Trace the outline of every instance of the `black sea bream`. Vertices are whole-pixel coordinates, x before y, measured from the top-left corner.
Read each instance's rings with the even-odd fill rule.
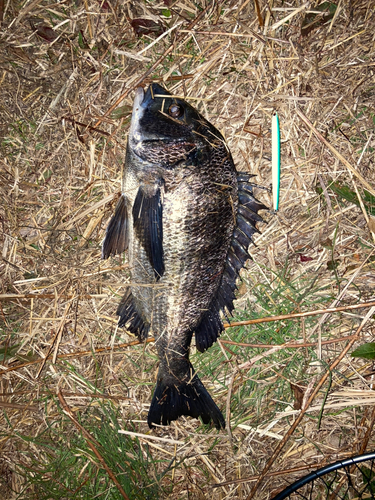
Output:
[[[262,220],[257,211],[266,207],[254,198],[249,174],[237,172],[230,153],[220,132],[191,106],[183,100],[174,97],[159,84],[151,84],[146,93],[141,87],[136,90],[124,168],[122,194],[113,217],[108,226],[102,250],[102,257],[107,258],[128,249],[131,283],[117,310],[120,326],[137,335],[140,340],[145,340],[149,334],[154,336],[160,362],[156,385],[148,417],[148,424],[168,424],[182,415],[201,418],[206,425],[212,420],[216,428],[225,427],[223,415],[203,385],[189,360],[189,347],[194,334],[197,349],[203,352],[215,342],[223,330],[221,312],[229,314],[233,312],[237,277],[249,256],[247,251],[258,222]]]

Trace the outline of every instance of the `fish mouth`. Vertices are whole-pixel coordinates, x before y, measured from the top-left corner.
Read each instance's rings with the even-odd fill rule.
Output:
[[[159,135],[158,131],[148,134],[141,125],[141,122],[146,110],[150,108],[154,100],[162,99],[163,97],[168,98],[171,94],[157,83],[151,83],[146,91],[143,87],[138,87],[135,92],[132,115],[129,133],[129,140],[136,154],[138,154],[138,150],[143,147],[146,143],[154,143],[162,141],[165,143],[174,143],[179,142],[183,139],[177,138],[172,138],[168,136],[164,137],[162,133]]]
[[[138,87],[135,92],[135,95],[133,107],[133,111],[137,109],[143,103],[145,95],[145,92],[143,88],[142,87]]]
[[[165,89],[158,84],[157,83],[154,83],[150,84],[147,90],[144,94],[142,105],[142,106],[146,108],[153,100],[158,99],[162,99],[163,97],[168,98],[171,94]]]
[[[134,99],[132,115],[130,128],[129,135],[130,140],[136,143],[141,142],[142,138],[139,128],[139,122],[143,114],[145,109],[142,105],[145,99],[145,92],[142,87],[138,87],[135,92],[135,97]]]
[[[135,121],[140,119],[140,116],[142,109],[146,109],[149,104],[155,99],[155,95],[158,98],[162,96],[169,97],[170,93],[165,89],[156,83],[151,83],[146,91],[142,87],[138,87],[135,92],[133,107],[133,111],[132,120],[133,122],[133,116]]]

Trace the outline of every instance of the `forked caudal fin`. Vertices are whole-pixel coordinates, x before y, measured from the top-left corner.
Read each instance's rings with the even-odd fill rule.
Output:
[[[175,383],[171,383],[171,377],[163,377],[160,373],[159,368],[158,379],[148,415],[148,424],[151,429],[155,424],[169,425],[171,421],[178,419],[182,415],[189,416],[196,418],[201,417],[204,424],[209,424],[212,419],[216,429],[225,428],[225,421],[221,412],[196,374],[190,363],[192,377],[183,382],[175,378]]]

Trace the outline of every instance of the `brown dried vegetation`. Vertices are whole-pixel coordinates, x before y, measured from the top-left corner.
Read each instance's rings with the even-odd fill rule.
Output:
[[[148,441],[147,412],[153,388],[156,359],[151,342],[141,347],[125,331],[116,329],[115,308],[128,280],[126,258],[100,261],[100,245],[118,196],[134,87],[157,80],[176,94],[185,95],[223,132],[239,169],[254,173],[259,186],[271,186],[271,115],[275,108],[281,117],[282,169],[280,212],[265,214],[269,224],[263,226],[239,291],[238,310],[269,317],[270,313],[253,298],[259,283],[269,296],[283,283],[290,309],[274,308],[272,314],[295,312],[374,301],[375,163],[375,1],[367,0],[319,2],[251,0],[210,2],[174,1],[128,1],[36,0],[28,2],[0,2],[0,61],[0,239],[1,243],[0,338],[0,498],[15,499],[25,484],[21,471],[30,464],[29,453],[37,457],[43,451],[19,436],[36,437],[63,408],[77,416],[96,409],[106,400],[119,410],[120,427],[143,434],[142,439],[163,473],[174,456],[178,465],[160,478],[160,498],[270,498],[288,483],[320,465],[373,449],[374,401],[372,363],[349,357],[354,346],[373,339],[373,309],[360,309],[292,321],[300,332],[293,348],[273,348],[282,342],[256,337],[251,326],[240,331],[241,342],[264,345],[260,350],[224,344],[198,357],[202,365],[215,356],[223,356],[209,390],[220,407],[225,408],[233,427],[219,433],[185,417],[153,434],[168,441]],[[283,370],[297,352],[306,357],[303,380],[289,379]],[[316,291],[308,304],[293,294],[291,282],[307,288],[315,281]],[[255,390],[241,403],[242,387],[252,383],[264,392],[257,400]],[[284,411],[280,411],[276,388],[283,381],[294,384],[282,395]],[[81,430],[69,419],[64,425],[67,448],[71,434]],[[269,324],[281,338],[286,321]],[[271,207],[271,193],[258,190],[257,195]],[[25,496],[38,495],[34,485]],[[235,327],[222,338],[231,340]]]

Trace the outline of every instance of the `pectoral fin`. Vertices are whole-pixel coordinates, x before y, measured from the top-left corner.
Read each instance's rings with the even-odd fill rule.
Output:
[[[154,270],[155,276],[157,280],[164,274],[163,242],[162,212],[163,210],[160,187],[157,187],[155,194],[150,196],[140,186],[133,207],[133,212],[134,228],[137,236],[141,242],[151,265]]]
[[[116,207],[115,213],[108,225],[105,238],[102,245],[102,259],[107,259],[111,254],[114,255],[119,254],[126,250],[128,246],[128,217],[125,196],[121,195]]]

